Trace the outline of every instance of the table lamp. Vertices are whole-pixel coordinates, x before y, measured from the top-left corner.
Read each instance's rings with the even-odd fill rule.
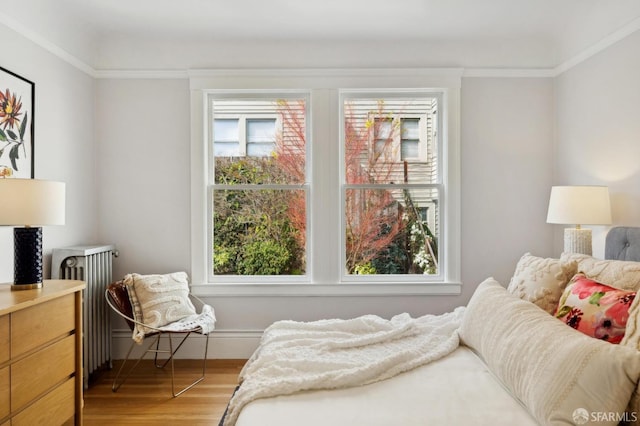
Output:
[[[22,290],[38,288],[42,288],[43,274],[42,225],[64,225],[65,219],[65,183],[42,180],[6,178],[0,180],[0,199],[2,203],[0,210],[0,225],[16,226],[14,230],[14,283],[10,289],[15,290]]]
[[[603,186],[552,186],[548,210],[547,223],[558,224],[574,224],[575,228],[564,228],[564,251],[571,253],[580,253],[592,256],[592,234],[591,229],[583,229],[580,225],[604,225],[611,224],[611,211],[608,187]]]

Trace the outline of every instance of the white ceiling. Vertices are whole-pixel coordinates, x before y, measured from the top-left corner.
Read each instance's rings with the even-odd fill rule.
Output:
[[[177,59],[149,60],[150,66],[179,67],[205,66],[208,62],[194,63],[194,59],[208,48],[218,49],[225,44],[252,46],[310,46],[321,51],[323,46],[379,46],[385,50],[402,43],[412,49],[406,56],[417,54],[416,49],[422,50],[422,55],[432,55],[432,61],[406,61],[408,65],[475,66],[553,68],[617,32],[637,29],[640,18],[640,0],[314,0],[0,0],[0,22],[35,39],[55,44],[91,67],[104,68],[131,68],[144,51],[154,55],[175,55]]]

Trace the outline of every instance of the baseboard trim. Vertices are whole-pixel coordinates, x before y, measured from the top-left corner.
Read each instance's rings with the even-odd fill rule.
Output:
[[[209,339],[207,359],[248,359],[256,349],[262,336],[262,331],[244,330],[217,330],[212,332]],[[112,351],[111,355],[113,360],[124,359],[132,341],[132,333],[127,329],[114,329],[112,332]],[[201,359],[204,349],[203,345],[205,340],[204,336],[194,334],[190,336],[176,355],[177,359]],[[135,348],[132,356],[139,355],[146,346],[143,344]]]

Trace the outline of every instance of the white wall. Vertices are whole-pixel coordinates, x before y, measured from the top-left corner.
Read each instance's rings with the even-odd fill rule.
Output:
[[[467,78],[463,80],[462,95],[461,145],[462,159],[462,272],[465,301],[470,297],[479,280],[492,275],[504,285],[508,283],[518,260],[526,251],[538,256],[551,256],[553,229],[545,223],[552,176],[553,130],[552,121],[553,83],[551,78]]]
[[[98,228],[101,241],[116,244],[121,256],[114,261],[114,277],[122,277],[125,273],[135,272],[143,274],[172,272],[178,270],[187,270],[190,264],[190,96],[188,80],[123,80],[96,80],[96,154],[100,160],[97,166],[99,194],[98,209],[102,213]]]
[[[554,183],[559,185],[570,184],[588,184],[609,185],[611,197],[613,225],[640,226],[640,80],[638,72],[640,68],[640,32],[636,32],[605,50],[561,75],[555,79],[555,102],[556,138]],[[593,227],[594,255],[602,257],[604,253],[604,237],[608,227]],[[562,251],[562,226],[557,226],[554,252]]]
[[[552,229],[544,223],[552,170],[552,79],[498,79],[464,78],[461,92],[462,210],[462,266],[463,292],[462,296],[284,297],[219,297],[206,300],[214,306],[219,320],[210,353],[212,357],[247,357],[255,346],[262,330],[272,322],[281,319],[310,320],[335,317],[345,318],[370,313],[388,317],[406,311],[415,316],[446,312],[466,303],[479,282],[489,276],[494,276],[506,285],[520,256],[527,251],[546,256],[552,248]],[[190,121],[188,81],[179,79],[98,79],[96,83],[96,142],[100,162],[98,166],[99,210],[107,213],[101,216],[99,231],[100,240],[117,244],[121,256],[115,262],[115,276],[120,277],[128,272],[161,273],[188,269],[190,265],[189,162],[189,137]],[[120,324],[116,329],[116,348],[119,353],[130,340],[130,333]]]
[[[45,277],[50,277],[50,254],[52,248],[78,244],[90,244],[96,242],[98,217],[95,172],[96,159],[94,145],[93,127],[94,79],[4,26],[0,24],[0,38],[2,42],[2,66],[30,80],[35,82],[35,178],[62,181],[66,183],[66,226],[44,227]],[[13,228],[0,226],[0,282],[13,282]]]

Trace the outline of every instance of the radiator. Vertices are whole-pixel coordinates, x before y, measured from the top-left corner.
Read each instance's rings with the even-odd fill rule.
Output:
[[[112,368],[111,351],[111,332],[110,313],[104,297],[105,289],[112,281],[112,258],[118,255],[114,245],[92,245],[90,246],[77,246],[53,249],[52,255],[51,274],[51,279],[67,279],[82,280],[86,282],[86,288],[83,294],[83,379],[84,389],[88,387],[90,375],[100,369],[106,367]]]

